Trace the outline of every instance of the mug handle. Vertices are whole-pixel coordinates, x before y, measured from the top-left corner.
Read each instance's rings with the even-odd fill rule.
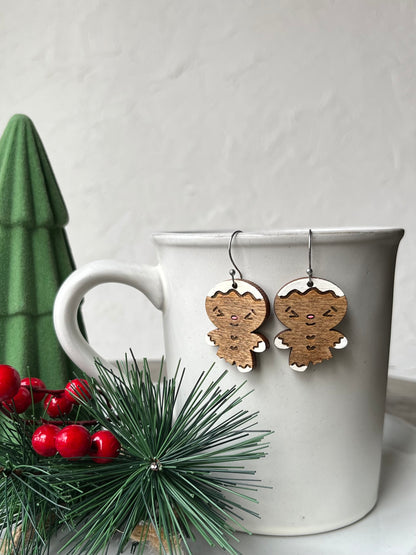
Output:
[[[56,334],[63,349],[76,365],[84,371],[90,374],[95,358],[99,358],[103,363],[112,367],[113,365],[101,357],[87,342],[82,335],[79,328],[77,316],[79,306],[86,293],[97,285],[107,283],[119,283],[131,286],[142,292],[152,303],[157,309],[162,310],[163,304],[163,291],[160,267],[156,266],[126,264],[118,261],[100,260],[88,264],[74,271],[62,284],[57,294],[54,305],[53,317]]]

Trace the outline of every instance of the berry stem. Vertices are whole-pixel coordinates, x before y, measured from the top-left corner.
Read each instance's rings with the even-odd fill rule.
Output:
[[[74,424],[85,425],[83,426],[99,424],[97,420],[85,420],[81,421],[75,420],[51,420],[43,418],[40,418],[41,422],[45,424],[65,425]],[[25,421],[28,422],[33,423],[33,421]]]
[[[98,420],[71,421],[73,420],[53,420],[42,418],[38,420],[29,419],[21,420],[26,424],[36,424],[40,422],[44,424],[66,425],[71,424],[76,424],[85,425],[85,426],[98,424]],[[11,420],[16,413],[14,411],[10,412],[5,409],[0,404],[0,412]]]
[[[25,387],[30,390],[31,390],[35,393],[39,393],[58,394],[62,394],[64,393],[64,389],[52,389],[36,387],[34,386],[24,385],[21,387]]]

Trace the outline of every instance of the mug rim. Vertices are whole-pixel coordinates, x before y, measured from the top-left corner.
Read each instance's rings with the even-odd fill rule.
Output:
[[[313,240],[319,242],[334,241],[341,241],[395,239],[399,241],[403,236],[405,232],[404,228],[396,227],[374,227],[368,226],[366,227],[311,228]],[[162,231],[152,233],[153,241],[157,244],[187,245],[198,244],[216,244],[228,242],[234,230],[185,231]],[[256,231],[240,231],[234,240],[244,244],[251,243],[299,243],[303,244],[308,240],[309,228],[295,228],[291,229]]]

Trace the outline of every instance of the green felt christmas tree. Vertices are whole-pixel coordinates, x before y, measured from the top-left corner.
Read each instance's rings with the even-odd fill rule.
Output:
[[[38,376],[52,387],[63,387],[73,373],[74,367],[61,348],[56,337],[53,325],[52,313],[55,296],[61,284],[74,269],[74,264],[64,227],[68,222],[68,214],[44,147],[32,121],[27,116],[18,114],[11,118],[0,140],[0,363],[12,365],[24,376]]]

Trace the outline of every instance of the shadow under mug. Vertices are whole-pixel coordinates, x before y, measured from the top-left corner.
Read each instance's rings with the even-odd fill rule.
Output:
[[[68,356],[83,370],[90,373],[95,356],[103,360],[84,340],[78,328],[77,313],[80,302],[86,293],[98,284],[113,282],[129,285],[143,292],[163,314],[164,340],[168,375],[172,376],[180,359],[186,370],[182,394],[186,395],[200,374],[215,362],[214,372],[218,375],[228,368],[223,388],[247,381],[247,390],[254,390],[244,401],[248,411],[260,411],[257,428],[273,430],[267,457],[251,463],[257,477],[266,488],[256,491],[261,518],[244,517],[244,523],[252,533],[275,535],[299,535],[333,530],[356,521],[369,512],[376,504],[381,462],[383,422],[387,377],[395,264],[398,245],[404,233],[402,229],[366,228],[362,229],[313,229],[312,260],[315,275],[337,284],[348,298],[348,312],[337,328],[348,338],[347,348],[334,352],[334,357],[301,373],[289,368],[288,351],[274,348],[273,339],[284,327],[276,318],[273,311],[259,331],[269,339],[271,348],[257,356],[257,367],[250,373],[242,374],[216,356],[216,349],[206,344],[205,335],[214,328],[205,311],[205,299],[209,290],[217,283],[227,279],[230,266],[227,249],[231,233],[209,232],[158,233],[153,236],[159,261],[157,266],[123,264],[115,261],[96,261],[77,270],[62,285],[55,302],[54,319],[57,335]],[[246,279],[255,282],[266,292],[272,306],[277,291],[287,282],[305,275],[308,259],[308,229],[260,233],[239,233],[233,243],[233,256]]]

